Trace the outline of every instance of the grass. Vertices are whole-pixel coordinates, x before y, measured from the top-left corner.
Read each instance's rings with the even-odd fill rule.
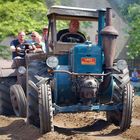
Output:
[[[0,58],[5,59],[11,59],[11,53],[9,47],[0,45]]]

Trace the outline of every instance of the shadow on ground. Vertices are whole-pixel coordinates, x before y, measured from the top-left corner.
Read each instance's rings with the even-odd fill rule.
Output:
[[[113,128],[112,130],[108,129],[111,130],[107,132],[109,133],[102,134],[104,133],[97,133],[98,132],[105,131],[103,130],[107,131],[105,130],[111,125],[107,122],[108,121],[102,120],[101,119],[96,121],[92,124],[88,125],[84,127],[76,128],[65,128],[55,127],[55,131],[57,131],[59,133],[66,135],[71,135],[83,133],[85,134],[86,133],[96,133],[94,134],[92,135],[97,136],[115,136],[121,133],[122,133],[119,128],[113,127]]]

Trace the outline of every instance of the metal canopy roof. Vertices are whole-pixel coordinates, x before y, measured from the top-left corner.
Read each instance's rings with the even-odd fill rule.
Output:
[[[48,14],[47,15],[48,17],[52,15],[57,15],[62,17],[63,16],[68,16],[77,17],[92,18],[98,19],[98,11],[100,10],[101,11],[105,11],[105,9],[101,9],[97,10],[98,9],[92,9],[84,8],[74,7],[58,6],[52,6],[49,10]]]

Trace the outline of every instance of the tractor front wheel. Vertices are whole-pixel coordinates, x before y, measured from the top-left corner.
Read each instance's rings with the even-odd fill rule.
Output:
[[[113,104],[122,104],[122,108],[120,108],[116,110],[111,111],[107,111],[107,119],[110,123],[114,123],[117,127],[118,125],[122,131],[124,131],[130,127],[132,118],[133,104],[134,91],[132,85],[130,84],[130,80],[129,73],[128,69],[125,69],[122,73],[118,74],[113,74],[113,76],[115,83],[114,89],[113,98],[112,97]]]
[[[39,88],[36,84],[44,77],[47,76],[43,73],[46,73],[46,64],[41,61],[35,61],[31,62],[28,66],[27,73],[28,71],[27,76],[28,74],[27,79],[28,83],[27,84],[27,123],[30,124],[34,125],[39,128],[40,128],[40,124],[39,111],[39,102],[38,98],[39,94]]]
[[[40,130],[42,134],[46,133],[47,132],[53,131],[54,127],[53,126],[53,114],[52,103],[51,90],[50,85],[45,83],[46,84],[42,84],[40,88],[39,97],[39,109],[40,125]]]

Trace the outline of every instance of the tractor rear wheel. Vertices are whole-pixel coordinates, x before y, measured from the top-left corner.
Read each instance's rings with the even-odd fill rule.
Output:
[[[53,131],[54,127],[53,126],[53,116],[52,103],[51,90],[50,85],[45,83],[46,84],[42,84],[40,88],[39,99],[39,109],[40,125],[40,130],[42,134],[43,134],[47,132]]]
[[[10,95],[10,86],[16,82],[16,78],[4,78],[0,80],[0,115],[4,115],[8,116],[10,115],[14,115],[14,113],[11,102]]]
[[[16,116],[21,117],[26,117],[26,113],[27,103],[26,97],[24,91],[21,86],[22,85],[16,84],[14,86],[13,84],[10,88],[10,95],[13,108],[14,112],[15,112]]]
[[[114,88],[113,99],[112,98],[113,104],[117,104],[121,103],[122,105],[122,109],[121,109],[110,111],[107,112],[107,119],[110,123],[114,123],[117,127],[118,125],[122,131],[124,131],[130,127],[132,118],[133,104],[134,91],[133,88],[130,83],[129,72],[127,68],[120,74],[113,74],[113,77],[116,84]],[[116,68],[115,69],[116,71]]]

